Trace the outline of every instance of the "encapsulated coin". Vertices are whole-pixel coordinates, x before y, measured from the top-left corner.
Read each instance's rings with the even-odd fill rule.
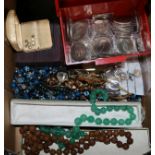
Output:
[[[88,23],[86,22],[76,22],[72,25],[71,32],[71,39],[75,41],[77,41],[81,39],[86,35],[88,28]]]
[[[129,25],[132,23],[132,17],[115,17],[114,19],[114,23],[118,24]]]
[[[106,55],[110,54],[111,48],[111,44],[109,39],[107,38],[99,38],[94,40],[93,49],[95,56],[100,57],[106,56]]]
[[[117,45],[118,48],[121,53],[128,53],[132,51],[133,51],[134,47],[133,42],[130,38],[121,38],[123,39],[119,39]]]
[[[117,35],[122,36],[127,36],[131,34],[133,31],[134,33],[134,27],[135,23],[134,22],[134,18],[132,17],[116,17],[115,19],[114,17],[113,24],[114,30]],[[120,33],[122,34],[119,34]]]
[[[109,25],[109,21],[107,20],[100,20],[98,19],[94,21],[94,30],[96,34],[97,35],[101,35],[111,33]]]
[[[71,48],[71,56],[73,60],[77,61],[81,61],[85,59],[86,59],[87,49],[85,45],[81,43],[74,43],[72,47]]]
[[[108,13],[106,14],[100,14],[93,16],[93,19],[97,19],[101,20],[106,19],[110,19],[112,16],[112,14]]]

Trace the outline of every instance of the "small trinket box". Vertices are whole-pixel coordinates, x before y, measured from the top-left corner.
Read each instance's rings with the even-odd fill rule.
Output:
[[[6,34],[9,41],[13,48],[18,52],[22,51],[27,53],[32,52],[39,51],[53,47],[52,46],[52,40],[50,28],[49,20],[46,19],[33,21],[22,23],[20,23],[15,11],[16,10],[10,10],[8,13],[6,20]]]

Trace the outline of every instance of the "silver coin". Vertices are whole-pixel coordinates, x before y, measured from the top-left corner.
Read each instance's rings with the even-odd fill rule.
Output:
[[[108,20],[95,20],[94,23],[94,32],[95,30],[96,34],[101,35],[111,33],[110,30],[109,24]]]
[[[118,34],[118,36],[121,36],[121,34],[125,34],[127,36],[134,32],[134,27],[132,26],[124,26],[126,27],[120,26],[116,26],[118,27],[114,27],[114,30],[115,34]]]
[[[73,44],[71,48],[71,56],[73,60],[77,61],[81,61],[86,59],[87,49],[87,48],[84,44],[80,43],[77,43],[77,42]]]
[[[111,43],[109,38],[104,38],[106,37],[102,38],[104,37],[100,38],[98,38],[94,40],[93,49],[93,51],[96,57],[102,57],[110,54],[111,49],[112,47],[111,48]]]
[[[119,39],[117,43],[117,46],[120,52],[123,53],[128,53],[132,51],[133,51],[134,47],[133,42],[130,38],[121,38],[123,39]]]
[[[116,24],[119,24],[122,25],[120,24],[124,25],[128,25],[132,24],[132,17],[115,17],[113,22]]]
[[[88,23],[86,22],[77,22],[73,24],[71,30],[71,36],[72,40],[77,41],[83,38],[84,38],[85,34],[86,35],[88,28]]]
[[[101,20],[110,19],[112,16],[112,14],[107,13],[105,14],[100,14],[93,16],[93,19],[97,19],[96,20],[98,19]]]
[[[121,34],[120,36],[127,36],[134,32],[134,26],[133,17],[116,17],[118,18],[114,19],[113,23],[114,31],[119,34],[119,33],[123,33],[123,35]]]

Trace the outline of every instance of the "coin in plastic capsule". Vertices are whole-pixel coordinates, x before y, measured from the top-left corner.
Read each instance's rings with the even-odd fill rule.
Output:
[[[85,45],[81,43],[77,43],[73,44],[73,46],[71,48],[71,58],[76,61],[82,61],[86,59],[87,49]]]
[[[73,24],[71,30],[71,36],[72,40],[77,41],[83,38],[84,38],[85,34],[86,35],[88,27],[88,23],[86,22],[76,22],[74,23]]]
[[[133,45],[133,41],[129,38],[123,38],[119,40],[117,44],[117,46],[120,52],[123,53],[128,53],[132,51],[133,51],[134,47]]]
[[[95,56],[100,57],[102,57],[110,54],[111,48],[111,44],[109,39],[105,38],[99,38],[95,40],[93,47],[93,49]]]

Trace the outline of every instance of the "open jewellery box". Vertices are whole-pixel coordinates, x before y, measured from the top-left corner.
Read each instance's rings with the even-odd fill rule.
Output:
[[[23,23],[20,23],[15,11],[16,10],[10,10],[8,13],[6,20],[6,35],[11,45],[14,49],[15,50],[19,52],[21,51],[29,53],[30,52],[40,51],[46,49],[51,48],[52,46],[52,40],[50,28],[49,20],[45,19],[41,20],[31,21]]]
[[[147,1],[148,0],[95,0],[55,0],[57,15],[59,17],[61,29],[64,51],[66,64],[68,65],[79,64],[90,63],[94,63],[97,65],[108,64],[126,61],[128,59],[139,56],[145,56],[150,55],[150,33],[147,16],[146,16],[145,12],[144,7]],[[91,18],[95,15],[108,14],[106,13],[110,13],[114,15],[114,16],[121,17],[133,16],[134,15],[138,16],[140,28],[140,31],[142,38],[144,46],[144,50],[138,52],[134,51],[132,53],[128,53],[124,54],[122,53],[118,55],[111,55],[107,57],[103,57],[94,59],[85,59],[81,61],[73,61],[71,58],[70,54],[72,50],[70,43],[68,42],[67,31],[67,22],[70,21],[78,21]],[[86,55],[91,52],[88,49],[88,51]],[[112,52],[115,53],[115,51]]]

